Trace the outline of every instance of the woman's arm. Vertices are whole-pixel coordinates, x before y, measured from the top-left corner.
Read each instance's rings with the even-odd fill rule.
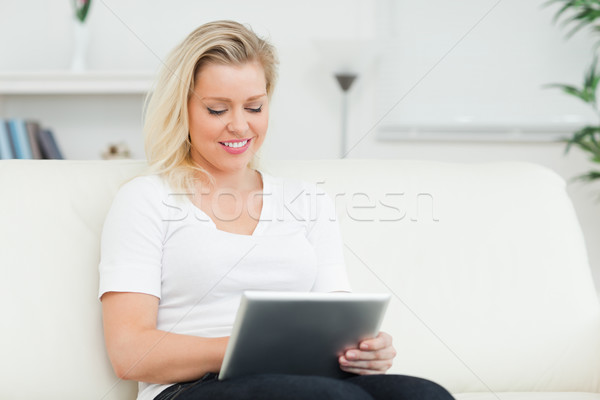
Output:
[[[109,292],[102,295],[103,321],[106,346],[113,368],[120,379],[131,380],[153,383],[168,383],[188,381],[200,378],[208,372],[216,372],[220,370],[228,340],[228,337],[214,338],[206,338],[170,333],[156,329],[157,315],[159,300],[156,296],[138,293]]]

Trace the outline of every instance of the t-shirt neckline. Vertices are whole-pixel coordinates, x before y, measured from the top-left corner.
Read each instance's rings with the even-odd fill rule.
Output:
[[[258,236],[262,233],[265,219],[267,215],[270,215],[272,206],[271,201],[271,187],[270,176],[259,170],[255,170],[260,174],[262,182],[262,198],[263,200],[260,214],[258,222],[251,234],[243,234],[230,232],[219,229],[213,219],[197,206],[195,205],[190,197],[186,196],[188,202],[195,210],[195,212],[201,213],[203,217],[207,220],[208,224],[217,231],[225,234],[250,237],[254,237]]]

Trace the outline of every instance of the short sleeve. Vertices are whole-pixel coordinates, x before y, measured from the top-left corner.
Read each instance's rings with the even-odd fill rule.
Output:
[[[164,219],[161,215],[163,200],[160,194],[159,182],[152,181],[152,177],[138,177],[122,186],[116,195],[104,222],[101,240],[101,258],[99,268],[100,279],[99,290],[99,297],[108,292],[133,292],[149,294],[160,298],[161,292],[161,263],[164,233],[163,223]]]
[[[314,248],[317,259],[317,276],[312,291],[317,292],[351,291],[343,255],[342,240],[338,221],[336,215],[334,204],[329,195],[325,193],[317,193],[314,197],[314,204],[316,212],[309,225],[308,240]]]

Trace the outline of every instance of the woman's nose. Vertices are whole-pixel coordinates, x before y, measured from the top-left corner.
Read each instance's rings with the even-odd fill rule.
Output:
[[[239,110],[231,113],[232,117],[228,124],[228,128],[231,133],[238,134],[244,134],[248,130],[249,126],[245,115],[244,114],[243,110]]]

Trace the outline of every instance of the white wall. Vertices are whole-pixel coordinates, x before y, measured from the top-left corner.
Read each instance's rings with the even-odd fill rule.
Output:
[[[564,95],[558,89],[542,89],[545,84],[558,82],[581,83],[583,70],[592,60],[592,43],[587,32],[581,33],[567,42],[564,37],[567,31],[552,23],[552,16],[558,5],[551,8],[541,8],[542,1],[488,0],[476,0],[411,2],[388,0],[389,20],[382,59],[384,63],[378,99],[381,108],[389,110],[404,94],[408,94],[382,122],[382,125],[405,121],[419,121],[426,124],[451,123],[468,120],[472,123],[497,123],[548,124],[575,121],[597,120],[597,116],[580,102]]]
[[[469,79],[469,65],[479,62],[482,66],[493,60],[506,65],[489,78],[490,87],[501,87],[520,81],[520,71],[513,59],[498,57],[499,48],[491,47],[474,55],[458,42],[464,33],[471,32],[462,41],[470,50],[491,26],[521,32],[531,49],[519,48],[519,58],[529,54],[544,62],[553,73],[540,69],[551,81],[580,84],[583,69],[588,65],[590,42],[583,33],[566,42],[560,28],[552,25],[553,9],[541,9],[542,0],[486,0],[428,1],[425,9],[421,3],[402,0],[309,0],[294,2],[269,0],[212,2],[193,0],[95,0],[90,13],[89,69],[94,70],[156,70],[168,51],[190,31],[201,23],[216,19],[234,19],[248,23],[260,34],[269,36],[278,48],[281,62],[279,83],[273,100],[270,136],[265,146],[264,156],[270,158],[333,158],[338,156],[341,93],[331,75],[332,57],[324,57],[313,43],[334,40],[366,40],[385,41],[393,33],[401,45],[402,80],[393,93],[382,94],[382,56],[363,64],[362,74],[350,92],[349,138],[352,158],[394,158],[473,162],[508,160],[532,161],[549,167],[567,179],[594,167],[577,150],[565,157],[561,143],[544,143],[456,141],[412,141],[384,142],[377,140],[377,127],[386,121],[382,118],[392,105],[381,100],[398,97],[400,109],[431,106],[432,120],[441,111],[436,109],[485,83],[480,77]],[[11,96],[0,99],[0,117],[32,117],[53,128],[68,158],[98,158],[108,143],[125,140],[132,149],[134,157],[143,157],[141,134],[141,95],[57,96]],[[0,0],[0,71],[64,70],[68,67],[72,45],[70,0]],[[598,288],[600,284],[600,205],[592,196],[600,194],[599,186],[574,184],[569,187],[585,235]],[[525,95],[514,86],[514,107],[528,107],[544,115],[544,106],[531,101],[522,102]],[[557,104],[574,111],[570,102],[558,93],[544,92]],[[496,28],[494,45],[502,42],[502,30]],[[488,15],[472,30],[476,21],[489,11]],[[355,58],[366,61],[363,52]],[[437,98],[450,100],[428,102]]]

